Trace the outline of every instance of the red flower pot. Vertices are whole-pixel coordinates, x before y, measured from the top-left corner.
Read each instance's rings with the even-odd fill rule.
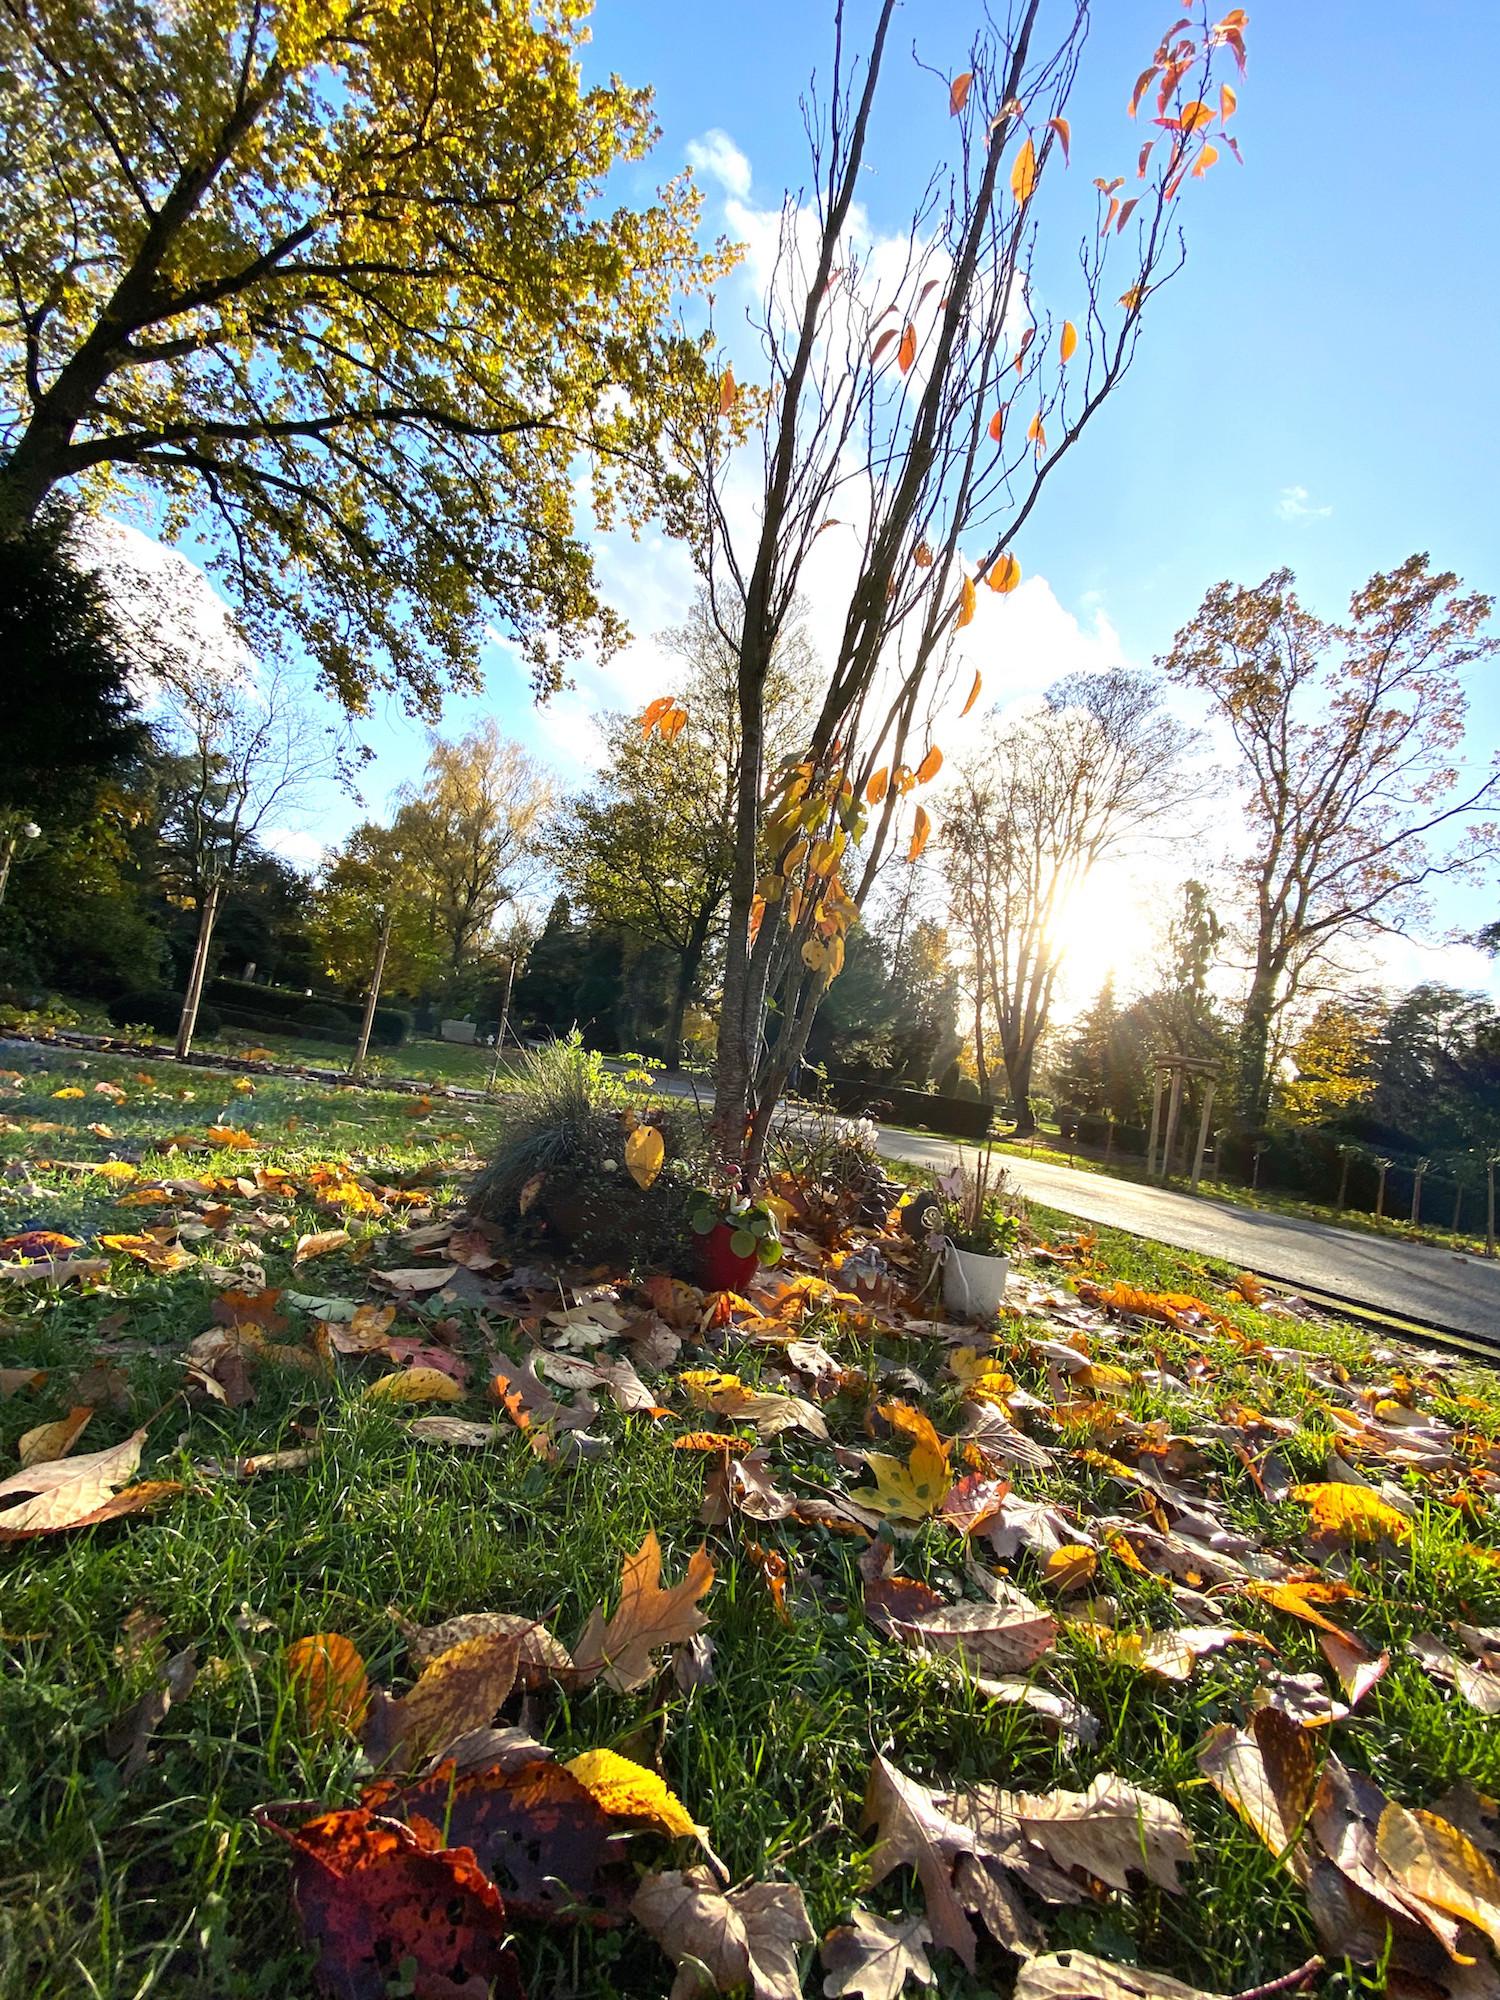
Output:
[[[744,1293],[758,1266],[758,1252],[753,1250],[743,1256],[732,1249],[731,1244],[735,1231],[727,1222],[720,1222],[710,1233],[699,1239],[699,1263],[704,1288],[711,1291],[726,1290]]]

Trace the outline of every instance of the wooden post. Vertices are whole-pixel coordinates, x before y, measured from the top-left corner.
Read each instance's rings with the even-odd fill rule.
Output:
[[[1146,1144],[1146,1180],[1156,1180],[1156,1135],[1162,1123],[1162,1073],[1159,1069],[1156,1073],[1156,1085],[1152,1091],[1152,1129]]]
[[[1179,1066],[1172,1070],[1166,1125],[1163,1139],[1161,1172],[1158,1178],[1165,1179],[1170,1173],[1172,1154],[1181,1104],[1183,1073]]]
[[[367,1055],[393,924],[393,912],[386,911],[379,939],[367,998],[356,1048],[351,1065],[351,1075],[357,1078],[361,1075]]]
[[[1347,1185],[1353,1150],[1350,1146],[1343,1146],[1339,1149],[1342,1157],[1340,1179],[1335,1205],[1336,1211],[1342,1211],[1345,1207],[1347,1195]]]
[[[1377,1199],[1374,1212],[1376,1219],[1383,1219],[1387,1171],[1392,1163],[1389,1159],[1380,1158],[1375,1161],[1378,1171]]]
[[[507,955],[507,974],[496,1038],[494,1059],[487,1085],[487,1091],[493,1091],[497,1080],[507,1029],[515,972],[515,955]]]
[[[1450,1228],[1452,1234],[1456,1235],[1460,1234],[1460,1228],[1464,1195],[1466,1190],[1464,1180],[1455,1176],[1455,1195]]]
[[[1111,1160],[1114,1140],[1115,1124],[1113,1113],[1109,1112],[1107,1116],[1106,1138],[1103,1159],[1103,1165],[1108,1166]]]
[[[1490,1258],[1495,1257],[1496,1245],[1496,1191],[1495,1178],[1496,1156],[1489,1155],[1486,1162],[1487,1174],[1487,1210],[1485,1255]]]
[[[1413,1225],[1420,1223],[1422,1183],[1430,1163],[1429,1159],[1424,1158],[1419,1160],[1414,1171],[1414,1176],[1410,1220]]]
[[[1216,1090],[1215,1080],[1211,1077],[1206,1080],[1204,1098],[1191,1172],[1190,1184],[1195,1190],[1199,1184],[1205,1151],[1207,1147],[1210,1118]]]
[[[212,935],[217,916],[222,884],[215,879],[208,887],[200,907],[200,921],[193,962],[180,1018],[175,1047],[175,1058],[182,1061],[190,1054],[205,979]]]

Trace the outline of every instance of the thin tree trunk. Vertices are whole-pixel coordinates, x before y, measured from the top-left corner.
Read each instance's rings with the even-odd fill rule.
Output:
[[[367,1055],[393,924],[393,916],[387,912],[380,934],[365,1007],[356,1048],[351,1066],[351,1074],[356,1077],[361,1076]]]
[[[209,952],[221,894],[221,885],[215,881],[207,890],[200,907],[200,921],[193,962],[178,1028],[175,1049],[176,1058],[183,1061],[190,1053],[205,981]]]

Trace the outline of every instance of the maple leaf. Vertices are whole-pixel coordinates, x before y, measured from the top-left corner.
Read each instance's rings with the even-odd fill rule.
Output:
[[[827,1933],[819,1950],[825,1970],[823,1992],[831,2000],[899,2000],[909,1978],[924,1986],[933,1984],[933,1975],[924,1947],[932,1941],[931,1930],[921,1917],[910,1917],[894,1925],[856,1905],[848,1922]]]
[[[646,1876],[632,1901],[630,1911],[680,1969],[669,2000],[691,2000],[702,1993],[704,1971],[719,1994],[748,1990],[753,2000],[800,2000],[799,1947],[814,1938],[800,1891],[795,1884],[753,1883],[726,1892],[719,1889],[705,1868]]]
[[[391,1968],[410,1962],[415,1994],[433,1996],[473,1992],[476,1979],[492,2000],[525,2000],[516,1960],[507,1943],[508,1926],[503,1898],[466,1848],[444,1850],[431,1822],[417,1830],[360,1807],[321,1815],[294,1829],[283,1828],[267,1813],[256,1817],[294,1849],[294,1896],[304,1935],[317,1952],[317,1973],[324,1988],[346,2000],[383,2000]]]
[[[864,1453],[864,1461],[875,1476],[875,1490],[856,1489],[851,1496],[856,1502],[897,1521],[921,1522],[938,1512],[952,1487],[953,1477],[946,1447],[934,1451],[929,1445],[917,1444],[906,1461],[885,1453]]]
[[[573,1651],[578,1670],[586,1679],[602,1674],[607,1685],[624,1694],[644,1684],[656,1670],[655,1653],[659,1648],[686,1640],[704,1628],[708,1620],[697,1604],[714,1583],[715,1571],[704,1546],[692,1555],[683,1581],[667,1590],[660,1585],[661,1551],[655,1532],[649,1530],[638,1551],[623,1560],[619,1606],[606,1622],[602,1603],[593,1611]]]

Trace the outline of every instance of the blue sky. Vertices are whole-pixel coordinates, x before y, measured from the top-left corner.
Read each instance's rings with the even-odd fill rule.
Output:
[[[1285,563],[1312,607],[1336,616],[1355,585],[1420,548],[1476,586],[1500,589],[1494,313],[1500,288],[1489,126],[1498,37],[1492,0],[1409,6],[1393,0],[1265,0],[1250,9],[1249,64],[1235,124],[1246,166],[1225,157],[1185,204],[1188,268],[1153,304],[1135,369],[1051,485],[1019,548],[1027,575],[1050,585],[1048,616],[1029,639],[1067,664],[1067,634],[1142,665],[1163,649],[1214,580],[1253,581]],[[805,174],[798,94],[829,63],[831,6],[819,0],[598,0],[588,69],[654,85],[663,139],[648,165],[620,183],[620,193],[639,200],[718,131],[731,183],[749,169],[748,197],[705,174],[707,227],[726,228],[726,193],[768,212]],[[864,198],[876,231],[904,223],[912,175],[956,140],[941,88],[910,54],[946,72],[962,68],[976,10],[944,0],[915,0],[900,12]],[[1142,136],[1123,115],[1131,84],[1171,15],[1133,0],[1101,0],[1071,107],[1074,178],[1127,170]],[[591,710],[633,706],[655,670],[648,648],[539,715],[503,646],[489,649],[485,697],[452,704],[445,727],[486,708],[574,781],[587,766]],[[651,536],[641,548],[603,550],[604,576],[643,639],[679,614],[692,583],[679,552]],[[371,810],[421,763],[421,729],[390,711],[363,732],[377,754],[365,790]],[[1490,672],[1475,701],[1472,750],[1486,759],[1500,737],[1500,701]],[[1047,661],[996,659],[986,692],[1051,678]],[[356,813],[333,800],[304,831],[333,838]],[[732,347],[746,292],[729,285],[719,310]],[[848,0],[852,41],[862,40],[874,0]],[[1410,967],[1480,976],[1479,960]],[[1448,922],[1480,917],[1450,903]]]

